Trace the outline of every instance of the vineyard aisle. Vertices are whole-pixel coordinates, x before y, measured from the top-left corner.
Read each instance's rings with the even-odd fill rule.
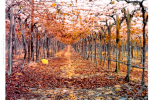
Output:
[[[48,64],[44,64],[41,62],[37,63],[33,62],[26,66],[20,71],[18,67],[13,68],[14,70],[11,77],[7,77],[6,81],[7,85],[6,88],[7,96],[7,100],[15,99],[16,100],[26,100],[32,99],[36,100],[41,99],[47,100],[51,99],[54,100],[58,100],[62,99],[67,100],[87,99],[92,100],[101,100],[123,99],[127,97],[133,97],[132,95],[132,91],[137,92],[139,92],[135,90],[138,88],[141,88],[137,85],[141,83],[137,81],[134,81],[127,83],[124,81],[124,77],[120,76],[113,71],[109,70],[107,70],[101,67],[97,67],[94,63],[84,59],[83,58],[79,53],[77,53],[71,45],[68,45],[61,51],[55,54],[55,57],[49,58],[48,60]],[[141,94],[145,96],[145,93]]]
[[[69,46],[66,46],[66,48],[60,52],[55,54],[56,59],[59,58],[66,59],[66,61],[64,65],[59,68],[62,70],[62,74],[61,72],[60,77],[73,78],[77,78],[79,77],[86,78],[95,74],[96,74],[96,70],[97,71],[99,70],[97,69],[95,64],[91,62],[86,60],[76,52],[75,52],[73,47],[71,45],[67,45]],[[95,73],[94,71],[95,70]]]

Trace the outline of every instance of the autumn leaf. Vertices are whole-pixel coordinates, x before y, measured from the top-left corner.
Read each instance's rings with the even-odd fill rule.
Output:
[[[110,3],[112,4],[115,4],[115,0],[114,0]]]
[[[56,5],[56,3],[54,3],[50,6],[55,7]]]
[[[73,73],[69,72],[69,76],[72,77]]]
[[[20,9],[23,7],[19,6],[19,10]]]
[[[41,66],[41,68],[44,68],[44,66]]]
[[[16,73],[16,75],[22,75],[22,73],[18,73],[20,72]]]
[[[20,32],[17,34],[21,35],[23,33]]]
[[[44,64],[48,64],[48,60],[44,59],[43,59],[40,61]]]

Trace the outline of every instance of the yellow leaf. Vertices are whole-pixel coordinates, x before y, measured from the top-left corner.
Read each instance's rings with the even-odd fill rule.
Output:
[[[69,76],[72,77],[73,73],[69,72]]]
[[[48,64],[48,60],[44,59],[43,59],[40,61],[44,64]]]
[[[69,97],[69,99],[75,100],[76,99],[74,95],[72,94],[71,94],[67,97]]]
[[[50,6],[55,7],[56,5],[56,3],[54,3]]]
[[[67,14],[68,13],[64,13],[63,16],[66,16]]]
[[[19,6],[20,9],[23,7]]]
[[[79,11],[76,11],[77,14],[79,14]]]

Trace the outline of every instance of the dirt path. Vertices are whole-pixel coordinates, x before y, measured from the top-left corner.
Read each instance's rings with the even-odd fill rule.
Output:
[[[67,65],[68,63],[67,67],[66,65],[61,67],[62,71],[62,72],[60,76],[63,77],[67,77],[71,78],[74,73],[74,67],[72,65],[71,58],[71,54],[70,50],[71,46],[69,44],[67,47],[67,51],[65,52],[65,56],[67,59]]]

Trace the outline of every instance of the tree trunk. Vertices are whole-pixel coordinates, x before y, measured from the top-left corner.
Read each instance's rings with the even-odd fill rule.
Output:
[[[111,41],[111,24],[109,22],[108,30],[109,38],[108,51],[108,69],[110,69],[111,61],[110,51]]]
[[[91,35],[91,61],[93,61],[93,37]]]
[[[38,44],[39,40],[39,36],[38,29],[36,29],[36,62],[40,61],[39,60],[39,52],[38,54],[39,48],[39,42]]]
[[[106,57],[106,45],[105,40],[106,36],[106,32],[104,32],[104,57],[103,66],[103,68],[105,63]]]
[[[33,38],[34,30],[33,32],[34,24],[34,0],[32,0],[32,4],[31,15],[31,61],[34,61],[34,39],[33,41],[34,37]]]
[[[28,62],[30,62],[31,58],[30,54],[31,56],[31,34],[29,32],[28,43]],[[31,33],[31,23],[29,29],[30,31]]]
[[[146,16],[147,18],[145,18],[145,13],[145,9],[142,3],[143,3],[143,1],[140,5],[142,8],[143,22],[144,26],[143,24],[143,67],[142,78],[142,82],[141,83],[143,87],[145,84],[144,75],[145,77],[145,61],[146,57],[145,54],[145,50],[146,38],[144,37],[146,37],[145,33],[145,29],[147,22],[148,18],[148,16]],[[144,88],[143,89],[144,91]]]
[[[38,33],[39,37],[38,44],[38,62],[41,58],[41,54],[40,52],[41,50],[41,37],[39,31]]]
[[[33,30],[31,33],[31,61],[34,61],[34,41]]]
[[[24,36],[25,32],[24,34],[24,29],[22,29],[22,27],[21,18],[19,21],[20,27],[22,34],[22,41],[24,49],[24,56],[23,63],[21,69],[22,70],[24,66],[25,61],[27,52],[26,48],[25,35]]]
[[[102,65],[102,30],[100,33],[100,65]]]
[[[47,42],[46,45],[47,43],[46,49],[47,47],[47,57],[49,58],[50,57],[49,54],[49,38],[47,38]]]
[[[81,40],[81,46],[82,44],[81,49],[81,53],[84,58],[84,46],[83,48],[84,44],[84,39]]]
[[[94,61],[97,65],[96,56],[97,58],[96,53],[97,53],[96,50],[96,33],[93,35],[95,35],[94,38],[94,50],[95,54],[94,52],[95,58],[94,56]]]
[[[14,56],[15,52],[15,46],[16,44],[15,43],[16,39],[15,36],[16,38],[15,34],[15,30],[16,22],[16,18],[14,18],[14,22],[12,35],[12,53]],[[12,59],[13,59],[13,58],[12,57]]]
[[[116,37],[117,49],[117,53],[119,53],[115,56],[117,57],[116,68],[115,72],[118,73],[120,72],[120,63],[117,61],[120,61],[120,41],[119,28],[119,17],[120,16],[116,15]]]
[[[125,81],[129,82],[130,80],[130,72],[131,66],[130,68],[131,62],[131,50],[130,37],[130,32],[131,24],[130,26],[131,21],[129,13],[129,11],[127,11],[127,48],[128,54],[127,65],[128,63],[127,68],[127,76],[125,77]]]
[[[13,8],[11,8],[10,17],[10,28],[9,35],[10,33],[9,38],[8,42],[9,40],[9,44],[8,51],[9,49],[8,60],[8,75],[11,75],[12,67],[12,58],[13,60],[12,56],[13,58],[12,49],[12,41],[13,27],[13,18],[14,20],[13,15]]]

